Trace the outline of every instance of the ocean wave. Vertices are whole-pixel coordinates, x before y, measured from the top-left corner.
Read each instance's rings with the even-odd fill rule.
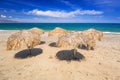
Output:
[[[109,34],[120,34],[120,32],[104,32],[102,33]]]
[[[3,31],[20,31],[18,30],[0,30],[0,32]]]
[[[105,34],[120,34],[120,32],[102,32]],[[81,33],[83,31],[71,31],[73,32],[77,32]]]
[[[0,30],[1,31],[8,31],[6,30]]]

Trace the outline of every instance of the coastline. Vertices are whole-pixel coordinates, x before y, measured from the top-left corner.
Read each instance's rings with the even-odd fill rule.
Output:
[[[111,32],[107,31],[102,33],[107,34],[113,34],[120,35],[120,32]],[[2,32],[6,31],[4,32],[8,31],[12,32],[10,31],[16,31],[14,32],[19,31],[21,30],[0,30],[0,32],[4,31]],[[76,31],[72,30],[74,31],[70,30],[68,31],[75,32],[83,32],[81,31]],[[47,32],[51,30],[45,30]],[[25,30],[29,30],[27,29],[22,29]]]

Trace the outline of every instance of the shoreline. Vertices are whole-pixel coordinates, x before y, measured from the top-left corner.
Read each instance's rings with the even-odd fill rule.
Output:
[[[102,33],[107,34],[111,34],[116,35],[120,35],[120,32],[112,32],[106,31]],[[19,30],[0,30],[0,32],[5,31],[21,31]],[[76,32],[81,32],[83,31],[79,31],[69,30],[67,31]],[[45,32],[51,31],[49,30],[45,30]],[[22,29],[25,30],[29,30],[27,29]]]

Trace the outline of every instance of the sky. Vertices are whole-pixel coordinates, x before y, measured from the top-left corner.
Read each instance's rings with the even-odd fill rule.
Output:
[[[40,23],[120,23],[120,0],[0,0],[0,20],[12,20],[21,22]]]

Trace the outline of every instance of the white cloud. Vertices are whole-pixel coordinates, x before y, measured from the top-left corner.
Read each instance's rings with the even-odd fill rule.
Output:
[[[3,15],[1,13],[0,18],[12,18],[14,17],[10,16]]]
[[[1,18],[6,18],[6,16],[4,15],[0,15]]]
[[[80,10],[78,14],[85,15],[86,14],[90,15],[103,14],[103,12],[101,11],[89,10],[81,10],[81,12]]]
[[[80,17],[75,17],[70,19],[68,18],[58,18],[58,19],[50,17],[44,17],[46,18],[43,17],[39,18],[39,17],[28,19],[30,18],[12,18],[11,20],[25,23],[27,22],[30,23],[30,22],[33,23],[99,23],[97,22],[102,23],[119,23],[120,21],[120,20],[116,19],[111,19],[99,18],[95,16],[86,17],[86,19],[83,15],[82,17],[78,18]]]
[[[31,14],[40,16],[44,16],[55,17],[62,18],[71,17],[75,17],[77,15],[92,15],[103,14],[103,12],[102,11],[90,10],[77,10],[69,12],[61,11],[52,11],[50,10],[44,11],[36,9],[33,10],[26,13],[29,14]]]

